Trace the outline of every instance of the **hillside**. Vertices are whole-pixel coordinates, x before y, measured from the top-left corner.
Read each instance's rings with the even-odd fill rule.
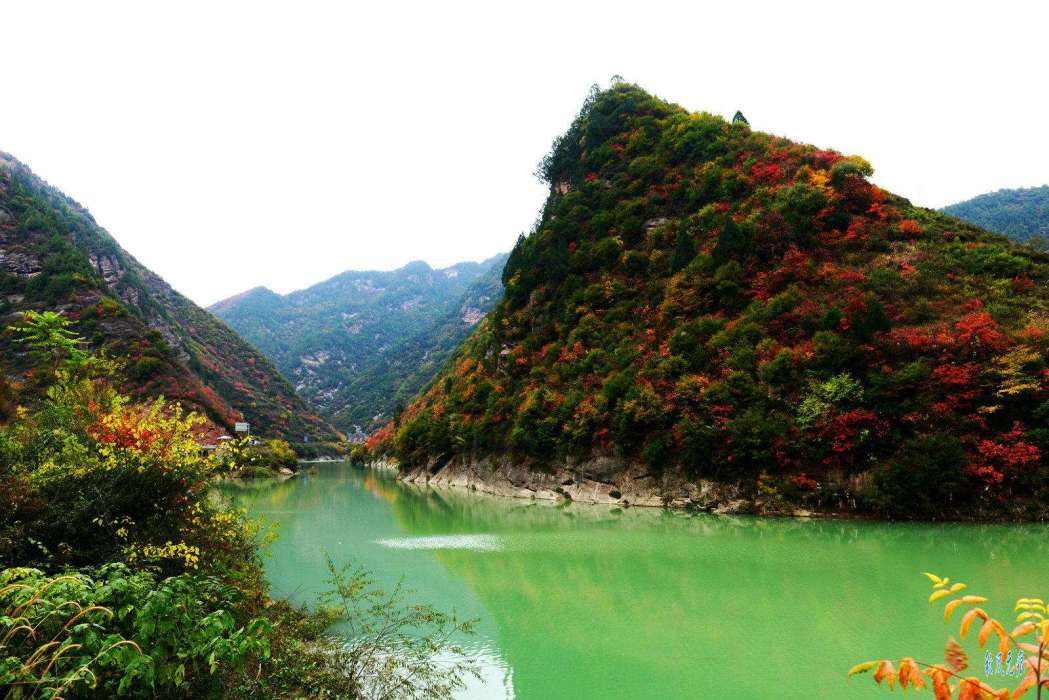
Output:
[[[309,433],[316,439],[334,436],[331,427],[311,413],[270,363],[222,322],[187,299],[122,249],[82,206],[41,180],[15,158],[0,152],[0,327],[7,328],[23,310],[57,310],[76,321],[73,330],[86,338],[94,348],[125,362],[124,387],[138,396],[163,396],[199,410],[227,431],[236,420],[248,420],[257,434],[285,436],[296,442]],[[29,399],[42,388],[24,374],[30,364],[23,347],[13,342],[12,333],[0,334],[0,370],[22,386],[23,398]]]
[[[1026,243],[1037,237],[1044,248],[1049,237],[1049,186],[1015,189],[1004,189],[978,196],[972,199],[945,207],[944,212],[991,231],[1005,235],[1018,242]]]
[[[689,113],[628,84],[591,94],[575,121],[539,166],[552,189],[534,231],[515,246],[504,270],[505,295],[422,396],[368,442],[375,453],[391,453],[408,469],[512,462],[546,473],[567,467],[606,483],[625,473],[658,483],[681,479],[736,483],[771,500],[784,494],[820,507],[872,509],[890,513],[965,516],[1023,508],[1048,485],[1043,454],[1049,446],[1046,352],[1049,347],[1049,257],[940,213],[920,208],[870,183],[871,166],[861,158],[788,141],[706,113]]]
[[[392,416],[399,401],[407,401],[425,385],[480,318],[494,305],[501,291],[500,272],[507,255],[500,255],[480,263],[463,263],[436,271],[423,262],[414,262],[390,272],[349,271],[304,290],[282,296],[260,287],[215,304],[210,309],[260,349],[294,384],[310,406],[346,432],[380,425]]]

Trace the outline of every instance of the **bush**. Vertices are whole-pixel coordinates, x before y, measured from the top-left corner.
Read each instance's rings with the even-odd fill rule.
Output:
[[[230,613],[243,599],[238,590],[213,577],[184,575],[158,580],[147,572],[133,572],[120,563],[103,566],[93,577],[81,572],[51,577],[36,569],[20,568],[0,571],[0,687],[26,686],[28,695],[61,695],[109,697],[172,695],[191,697],[216,694],[222,685],[216,669],[241,670],[248,655],[268,655],[269,623],[258,617],[240,626]]]
[[[247,478],[273,476],[283,469],[295,471],[298,467],[298,456],[287,441],[276,439],[254,442],[252,438],[243,438],[230,444],[222,457],[224,469],[238,476]]]
[[[897,457],[877,467],[873,472],[871,504],[876,510],[891,516],[905,518],[949,513],[963,507],[962,498],[966,491],[965,452],[959,439],[952,435],[937,434],[910,439],[903,445]]]

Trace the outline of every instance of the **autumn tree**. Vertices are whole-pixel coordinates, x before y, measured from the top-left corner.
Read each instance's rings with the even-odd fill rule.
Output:
[[[924,573],[932,583],[932,592],[928,599],[930,604],[944,600],[943,620],[946,624],[959,609],[965,610],[960,619],[959,636],[964,641],[979,621],[976,637],[979,647],[984,648],[993,637],[998,643],[990,647],[989,657],[1006,666],[1006,671],[1019,670],[1023,676],[1014,689],[996,688],[974,676],[961,675],[969,666],[968,654],[952,636],[945,645],[944,663],[929,663],[906,656],[895,663],[890,659],[874,660],[858,664],[848,671],[848,677],[872,671],[875,683],[894,689],[897,685],[904,690],[912,688],[917,692],[928,686],[927,678],[931,681],[936,700],[1018,700],[1034,688],[1038,700],[1043,698],[1043,689],[1049,688],[1049,611],[1044,600],[1039,598],[1019,598],[1014,607],[1017,625],[1010,630],[981,607],[989,600],[983,596],[960,593],[968,587],[965,583],[953,583],[932,573]]]

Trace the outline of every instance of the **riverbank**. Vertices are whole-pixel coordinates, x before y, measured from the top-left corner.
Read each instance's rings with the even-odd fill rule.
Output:
[[[460,488],[508,498],[560,501],[627,507],[656,507],[694,510],[722,514],[755,514],[809,517],[852,515],[851,511],[825,511],[790,502],[774,489],[766,489],[765,493],[748,493],[745,485],[721,483],[709,480],[688,480],[674,474],[655,474],[641,465],[624,463],[608,458],[599,458],[574,465],[564,465],[549,471],[530,469],[509,460],[498,461],[484,460],[467,463],[448,463],[435,470],[422,467],[400,473],[397,479],[408,484]],[[368,466],[396,470],[396,464],[388,460],[377,460]]]
[[[419,486],[460,488],[507,498],[573,502],[624,507],[658,507],[730,515],[756,515],[760,516],[970,522],[1047,522],[1049,515],[1043,503],[1036,499],[991,500],[944,505],[944,512],[938,515],[918,514],[907,517],[881,511],[870,493],[869,479],[862,474],[819,482],[795,477],[763,475],[751,481],[721,482],[703,479],[691,480],[673,472],[657,473],[642,464],[604,457],[539,470],[508,459],[484,459],[467,462],[452,461],[400,471],[396,462],[388,458],[371,461],[369,467],[398,471],[397,480]]]

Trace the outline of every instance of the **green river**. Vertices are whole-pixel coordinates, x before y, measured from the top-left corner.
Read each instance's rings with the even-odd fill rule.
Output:
[[[400,484],[390,474],[322,463],[315,472],[283,481],[263,480],[227,487],[237,504],[280,524],[266,567],[275,594],[308,604],[324,588],[327,555],[339,563],[363,563],[385,587],[404,580],[418,598],[480,621],[469,645],[482,664],[484,678],[460,694],[465,698],[869,698],[887,696],[865,675],[846,681],[845,670],[861,660],[908,655],[930,662],[941,661],[944,642],[957,632],[956,620],[944,626],[941,605],[926,604],[931,585],[919,572],[930,571],[969,583],[970,592],[989,596],[989,611],[1008,620],[1016,597],[1049,595],[1049,528],[1034,525],[898,524],[845,520],[771,519],[507,500],[461,490],[421,488]],[[974,672],[984,677],[984,653],[967,641]],[[996,688],[1013,679],[989,678]]]

